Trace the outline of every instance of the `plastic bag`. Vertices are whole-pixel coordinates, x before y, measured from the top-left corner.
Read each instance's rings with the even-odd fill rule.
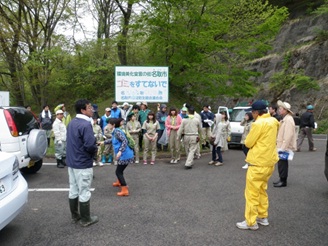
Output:
[[[166,128],[165,128],[161,137],[158,141],[158,144],[165,145],[169,144],[168,143],[168,136]]]
[[[291,160],[289,161],[293,160],[294,154],[294,152],[290,150],[284,151],[283,151],[279,149],[278,150],[278,155],[280,160]]]

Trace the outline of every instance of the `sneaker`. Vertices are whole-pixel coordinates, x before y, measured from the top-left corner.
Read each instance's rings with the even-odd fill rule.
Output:
[[[147,165],[147,161],[144,161],[143,164],[146,165]]]
[[[316,151],[318,149],[314,148],[312,149],[308,150],[310,151]]]
[[[257,230],[259,227],[257,223],[252,226],[247,225],[247,222],[245,221],[241,222],[236,223],[236,225],[239,229],[248,230],[248,229],[251,230]]]
[[[216,161],[211,160],[213,161],[211,161],[207,164],[212,165],[216,163]]]
[[[101,167],[102,166],[103,166],[105,165],[101,162],[96,163]]]
[[[217,166],[222,166],[224,164],[220,162],[218,162],[214,165]]]
[[[150,164],[153,165],[156,163],[153,161],[151,161]]]
[[[175,159],[173,163],[176,163],[174,164],[178,163],[178,159],[176,159],[176,161]]]
[[[136,162],[135,160],[135,164],[139,164],[139,163],[138,159]]]
[[[248,169],[248,163],[246,163],[243,167],[242,165],[242,169]]]
[[[174,159],[173,158],[170,162],[170,163],[174,163]]]
[[[257,218],[256,221],[257,223],[264,226],[268,226],[269,225],[268,218]]]

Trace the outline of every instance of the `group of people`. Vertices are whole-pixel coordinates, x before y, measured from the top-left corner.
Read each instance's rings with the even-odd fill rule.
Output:
[[[295,125],[296,120],[291,109],[291,105],[287,102],[278,101],[276,105],[271,105],[268,112],[266,103],[260,100],[253,103],[251,107],[251,115],[246,113],[244,121],[241,123],[245,125],[245,130],[242,140],[244,145],[243,150],[246,156],[246,161],[248,168],[246,176],[245,199],[246,199],[245,212],[245,220],[235,224],[240,229],[249,230],[256,230],[259,228],[258,224],[265,226],[269,225],[268,216],[268,206],[267,183],[273,172],[275,164],[278,163],[279,180],[273,182],[274,187],[287,187],[288,170],[289,166],[288,161],[292,159],[293,151],[300,151],[301,146],[305,136],[308,136],[309,146],[309,151],[315,151],[313,144],[312,131],[315,127],[313,113],[313,105],[307,105],[307,111],[300,117],[300,133],[297,140],[297,131]]]
[[[42,129],[45,130],[47,138],[48,146],[49,148],[51,138],[54,138],[55,154],[58,168],[64,168],[66,165],[66,130],[68,125],[71,120],[71,116],[66,110],[65,104],[60,104],[54,108],[55,113],[55,117],[54,118],[50,110],[49,105],[44,105],[42,110],[39,115],[38,120]],[[30,106],[26,106],[27,109],[31,111]]]
[[[130,120],[125,125],[125,120],[121,118],[107,117],[105,126],[111,133],[111,138],[102,141],[98,141],[92,126],[96,120],[94,116],[94,111],[90,102],[85,99],[80,99],[75,103],[76,117],[68,124],[67,131],[67,151],[66,155],[68,170],[70,188],[69,193],[69,205],[72,219],[72,223],[80,222],[81,226],[88,226],[98,222],[98,216],[90,216],[90,200],[91,196],[90,189],[93,177],[93,168],[94,156],[98,152],[99,146],[111,144],[114,150],[114,157],[117,162],[116,173],[117,181],[113,183],[113,187],[121,187],[121,191],[116,194],[119,196],[129,196],[129,190],[123,173],[127,166],[135,161],[135,155],[133,150],[129,145],[128,136],[128,132],[134,133],[138,132],[135,114],[130,116]],[[183,136],[184,145],[188,153],[186,164],[186,169],[190,169],[194,158],[201,129],[201,119],[194,116],[195,112],[193,106],[189,106],[183,109],[189,112],[183,116],[184,120],[181,120],[177,110],[170,110],[170,115],[165,121],[166,126],[169,130],[169,135],[174,136],[174,140],[178,140]],[[160,127],[159,123],[156,119],[154,113],[148,112],[146,119],[141,128],[146,130],[143,135],[146,150],[150,144],[153,148],[157,144],[156,140],[159,134]],[[94,117],[93,124],[91,124],[90,118]],[[175,158],[179,158],[176,152],[174,152]]]
[[[209,106],[205,105],[199,115],[190,104],[184,104],[180,110],[174,107],[168,108],[166,104],[158,104],[156,112],[149,110],[147,102],[138,103],[133,106],[126,102],[120,107],[124,112],[118,112],[112,113],[116,108],[120,108],[114,100],[111,108],[106,108],[104,115],[100,117],[96,111],[93,115],[94,123],[94,134],[100,142],[101,138],[106,139],[105,145],[100,147],[98,154],[97,161],[93,164],[101,166],[105,163],[110,163],[114,159],[114,165],[117,164],[112,155],[113,151],[109,140],[111,137],[111,132],[108,128],[107,122],[112,118],[117,118],[121,119],[121,128],[134,142],[135,163],[140,163],[139,151],[142,151],[142,163],[154,165],[156,160],[157,151],[170,151],[170,163],[179,163],[181,154],[181,148],[185,147],[187,156],[191,152],[188,143],[186,148],[185,140],[189,137],[184,137],[192,134],[197,136],[193,157],[200,158],[201,146],[204,148],[210,147],[209,144],[214,135],[217,135],[218,143],[215,143],[215,149],[220,157],[217,157],[219,161],[213,160],[213,164],[223,163],[220,151],[227,149],[226,139],[230,134],[230,125],[225,112],[219,121],[214,121],[215,115],[211,112]],[[197,129],[188,129],[192,123],[185,125],[181,129],[183,119],[188,119],[187,122],[191,121],[191,118],[195,118],[200,125],[200,131],[196,124]],[[213,125],[223,124],[225,122],[226,127],[221,127],[219,131]],[[185,165],[188,167],[192,166],[190,161]],[[148,162],[148,156],[150,152],[150,162]],[[222,136],[225,141],[219,141]],[[212,132],[212,128],[217,130]],[[103,132],[101,137],[100,130]]]
[[[149,110],[145,101],[139,105],[130,105],[126,103],[122,105],[123,111],[117,106],[117,102],[113,101],[112,108],[106,108],[103,116],[99,117],[94,105],[85,99],[79,99],[75,105],[76,117],[72,120],[62,104],[55,108],[56,118],[51,125],[55,140],[56,158],[58,167],[67,165],[70,185],[69,198],[69,204],[73,224],[79,221],[82,226],[88,226],[97,222],[99,217],[90,215],[90,202],[91,194],[89,189],[93,178],[93,166],[104,154],[104,147],[110,146],[111,150],[106,151],[117,164],[116,171],[117,181],[113,183],[113,187],[120,187],[121,191],[116,194],[120,196],[129,196],[129,190],[123,172],[130,163],[139,163],[139,149],[143,146],[143,164],[148,164],[147,157],[149,150],[151,154],[150,164],[155,164],[157,150],[169,148],[171,153],[170,163],[177,163],[180,159],[180,147],[184,146],[186,153],[186,160],[184,165],[186,169],[192,169],[194,158],[200,157],[200,148],[212,147],[212,159],[208,164],[218,166],[223,165],[222,152],[227,150],[227,142],[230,136],[230,124],[226,112],[220,112],[214,115],[206,104],[199,115],[191,105],[186,104],[179,110],[171,107],[166,115],[167,106],[162,103],[156,113]],[[295,119],[289,103],[278,101],[277,106],[270,105],[268,114],[267,104],[262,101],[255,101],[251,107],[251,111],[246,113],[244,119],[241,123],[244,127],[244,133],[242,137],[243,149],[247,166],[245,194],[246,203],[245,210],[245,221],[236,224],[239,229],[246,229],[257,230],[259,225],[268,225],[268,208],[267,183],[274,170],[274,165],[278,163],[279,180],[274,183],[274,187],[287,187],[288,167],[289,154],[294,151],[299,151],[305,135],[309,138],[309,151],[315,151],[313,144],[312,131],[315,126],[314,122],[312,105],[307,106],[307,112],[300,117],[300,134],[298,140],[295,128]],[[43,129],[50,128],[51,114],[47,105],[40,114],[40,122]],[[129,143],[133,140],[133,148]],[[51,134],[47,133],[49,139]]]

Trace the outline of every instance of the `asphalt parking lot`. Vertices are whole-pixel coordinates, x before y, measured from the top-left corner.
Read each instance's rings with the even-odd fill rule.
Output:
[[[91,213],[99,216],[99,223],[85,228],[70,223],[70,214],[68,204],[68,180],[67,169],[59,169],[48,161],[36,175],[24,175],[29,185],[29,200],[23,212],[11,223],[0,232],[0,245],[26,246],[31,245],[131,245],[304,245],[328,245],[328,183],[323,174],[324,165],[325,137],[315,139],[316,152],[306,152],[307,142],[303,142],[303,151],[295,154],[294,160],[290,164],[288,184],[287,188],[274,188],[271,183],[278,178],[277,169],[269,182],[268,194],[270,203],[269,214],[270,225],[266,227],[261,226],[258,231],[244,231],[236,228],[235,223],[244,220],[244,198],[245,172],[242,168],[244,155],[241,150],[235,149],[223,153],[224,165],[217,168],[207,164],[210,160],[210,154],[203,155],[201,159],[196,160],[192,170],[185,170],[183,166],[184,158],[179,164],[169,164],[169,159],[160,160],[154,165],[133,164],[126,169],[125,174],[130,190],[130,197],[116,197],[118,189],[111,186],[115,179],[115,166],[94,167],[95,176],[92,187]]]

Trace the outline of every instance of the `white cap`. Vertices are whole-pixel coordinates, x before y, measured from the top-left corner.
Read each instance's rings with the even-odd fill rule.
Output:
[[[125,102],[124,101],[123,106],[129,106],[129,103]]]
[[[63,114],[63,111],[61,110],[57,110],[56,113],[56,115],[61,114]]]

